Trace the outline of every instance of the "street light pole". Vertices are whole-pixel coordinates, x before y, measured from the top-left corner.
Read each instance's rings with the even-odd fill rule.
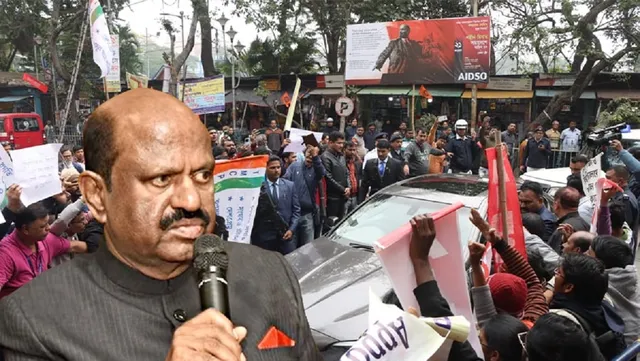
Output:
[[[232,71],[231,77],[232,97],[232,124],[235,132],[236,126],[236,115],[235,92],[235,59],[231,59]],[[238,34],[233,29],[232,25],[227,33],[230,38],[232,46],[233,45],[234,37]]]

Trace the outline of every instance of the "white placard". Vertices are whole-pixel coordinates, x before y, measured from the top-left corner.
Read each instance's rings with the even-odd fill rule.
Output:
[[[430,326],[416,317],[399,309],[395,305],[385,305],[374,293],[370,291],[369,298],[369,328],[363,336],[341,357],[340,361],[393,360],[422,361],[430,359],[443,345],[445,338],[441,336]]]
[[[23,189],[21,199],[22,203],[27,206],[41,200],[60,193],[62,188],[58,172],[58,153],[63,144],[47,144],[43,145],[16,150],[11,150],[11,156],[13,163],[15,174],[15,183],[19,184]]]
[[[589,161],[581,171],[581,177],[585,194],[589,198],[592,205],[595,205],[596,199],[599,194],[596,188],[596,182],[600,179],[605,177],[605,175],[601,168],[601,160],[603,153],[601,153],[589,160]]]
[[[291,143],[285,147],[284,152],[288,152],[299,153],[304,152],[307,146],[303,142],[303,137],[311,133],[313,134],[319,144],[321,142],[323,133],[319,132],[314,132],[295,128],[291,128],[289,138],[291,141]]]

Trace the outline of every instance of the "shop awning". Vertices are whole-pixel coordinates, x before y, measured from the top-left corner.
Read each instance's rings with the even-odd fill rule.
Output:
[[[325,96],[338,96],[342,95],[342,89],[340,88],[324,88],[320,89],[316,89],[312,90],[305,95],[305,97],[312,96],[312,95]]]
[[[463,89],[438,88],[440,87],[426,87],[427,91],[431,94],[432,97],[453,97],[458,98],[461,96]],[[413,90],[409,92],[408,96],[414,95],[420,97],[419,88],[415,88],[415,94],[413,94]]]
[[[357,95],[379,95],[396,96],[407,95],[411,91],[411,87],[369,87],[363,88],[357,92]]]
[[[254,90],[246,89],[236,89],[235,94],[235,102],[248,102],[250,105],[264,107],[268,107],[268,103],[267,105],[262,98],[255,94]],[[279,100],[281,94],[278,92],[270,92],[269,96],[267,96],[267,101],[269,104],[273,104]],[[225,103],[232,103],[233,99],[232,92],[228,90],[225,95]]]
[[[7,97],[2,97],[0,98],[0,102],[15,102],[23,100],[27,98],[29,98],[29,96],[5,96]]]
[[[551,98],[555,96],[555,95],[559,95],[565,92],[566,91],[561,90],[543,89],[539,89],[535,91],[536,98],[537,97],[546,97]],[[596,93],[593,91],[585,91],[581,94],[580,99],[596,99]]]
[[[504,91],[482,90],[478,90],[477,95],[477,99],[529,99],[533,98],[533,91]],[[465,90],[463,94],[462,93],[462,98],[467,99],[472,99],[472,90]]]
[[[597,99],[608,99],[627,98],[636,100],[640,100],[640,90],[604,90],[600,91],[597,91]]]

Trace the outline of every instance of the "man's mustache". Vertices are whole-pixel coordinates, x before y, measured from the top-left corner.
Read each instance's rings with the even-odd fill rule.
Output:
[[[204,223],[205,228],[209,225],[210,221],[210,217],[206,211],[202,209],[197,209],[199,210],[193,212],[178,208],[172,215],[165,216],[161,219],[160,223],[160,227],[162,231],[169,229],[174,223],[186,218],[187,219],[200,218]]]

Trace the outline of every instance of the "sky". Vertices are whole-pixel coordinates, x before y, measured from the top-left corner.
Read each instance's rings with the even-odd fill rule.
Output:
[[[192,8],[190,0],[131,0],[131,5],[120,12],[119,17],[124,23],[128,23],[133,31],[144,39],[146,30],[150,41],[168,47],[170,43],[169,36],[160,26],[161,12],[178,15],[181,10],[185,15],[184,27],[186,39],[192,20],[186,18],[187,14],[191,18]],[[239,40],[241,44],[248,46],[255,39],[257,31],[254,25],[248,24],[242,19],[231,15],[232,6],[219,8],[229,20],[224,28],[227,32],[231,25],[238,33],[235,38],[234,43]],[[200,57],[200,32],[198,26],[194,47],[190,55]],[[218,28],[220,40],[220,56],[222,56],[222,33],[220,25],[216,20],[212,19],[212,27]],[[176,53],[182,51],[181,34],[176,33]],[[166,18],[172,21],[176,29],[180,30],[180,21],[178,17],[170,16]],[[231,46],[227,35],[227,49]],[[212,28],[212,40],[216,34]],[[211,0],[210,7],[214,6]],[[155,35],[159,32],[159,36]]]

